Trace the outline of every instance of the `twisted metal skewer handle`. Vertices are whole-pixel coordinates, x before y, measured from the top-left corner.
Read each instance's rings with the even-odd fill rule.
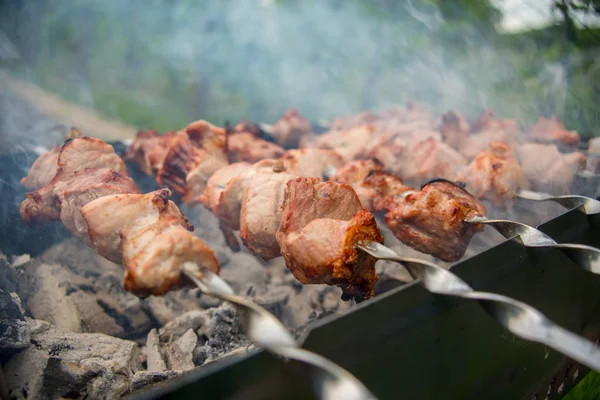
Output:
[[[476,216],[468,219],[464,222],[475,224],[485,224],[490,225],[495,228],[498,232],[508,239],[519,237],[526,247],[537,248],[556,248],[562,251],[573,261],[584,269],[595,274],[600,274],[600,249],[588,245],[567,243],[558,243],[548,235],[535,228],[520,222],[506,220],[490,219],[486,217]]]
[[[341,399],[364,400],[376,398],[360,381],[347,371],[326,358],[301,348],[289,332],[278,319],[262,307],[249,299],[235,295],[231,287],[217,275],[210,271],[202,270],[202,280],[197,277],[199,267],[192,263],[185,263],[183,267],[183,272],[190,280],[194,282],[203,293],[231,303],[237,308],[242,328],[247,337],[255,344],[275,354],[304,363],[314,368],[313,379],[313,388],[319,398],[328,400]]]
[[[448,270],[442,268],[433,263],[421,260],[401,257],[392,250],[376,242],[367,242],[357,247],[378,259],[394,261],[403,264],[415,279],[419,279],[425,288],[432,293],[478,301],[489,314],[508,330],[521,338],[543,344],[558,351],[596,371],[600,371],[600,348],[588,340],[561,327],[547,318],[538,310],[520,301],[498,294],[476,291],[456,275]]]
[[[537,201],[554,201],[566,208],[574,208],[581,207],[585,214],[589,215],[600,214],[600,201],[592,198],[578,195],[573,195],[553,196],[549,194],[536,192],[527,190],[521,190],[517,193],[517,197],[528,200]]]

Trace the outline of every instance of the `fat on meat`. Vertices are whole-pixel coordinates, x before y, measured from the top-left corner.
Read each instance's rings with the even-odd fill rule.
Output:
[[[473,235],[482,230],[483,226],[466,223],[464,219],[474,216],[485,216],[485,208],[476,198],[465,190],[454,184],[442,181],[435,181],[425,185],[420,191],[409,191],[397,196],[387,199],[385,220],[389,228],[401,242],[423,253],[430,254],[439,259],[450,262],[459,260],[464,254]]]
[[[353,298],[359,301],[373,296],[377,275],[375,271],[375,259],[356,248],[356,244],[365,241],[383,242],[383,238],[379,231],[373,214],[363,209],[357,196],[351,186],[332,182],[322,182],[317,178],[297,178],[286,183],[281,222],[276,237],[287,265],[294,276],[303,284],[320,284],[337,285],[342,288],[345,299]]]
[[[168,217],[171,222],[176,222],[188,230],[194,230],[175,204],[168,199],[171,193],[169,189],[161,189],[156,191],[145,194],[136,193],[116,194],[101,197],[87,204],[81,208],[81,214],[88,227],[88,235],[93,246],[100,255],[118,264],[122,264],[121,232],[125,229],[132,229],[137,226],[145,226],[155,224],[161,218]]]

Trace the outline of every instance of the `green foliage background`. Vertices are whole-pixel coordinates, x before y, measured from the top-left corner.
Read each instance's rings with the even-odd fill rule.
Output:
[[[179,127],[192,119],[203,118],[219,124],[244,118],[269,122],[275,120],[291,105],[315,121],[371,108],[380,108],[412,100],[429,104],[436,112],[456,108],[473,117],[484,107],[531,125],[539,115],[557,114],[569,127],[589,136],[598,135],[600,79],[599,59],[600,29],[577,29],[578,42],[564,40],[560,25],[518,34],[499,34],[495,28],[502,15],[489,1],[394,0],[264,1],[223,0],[218,2],[185,0],[149,0],[141,2],[62,0],[1,3],[0,27],[22,56],[19,60],[1,61],[3,66],[69,99],[94,108],[106,115],[140,127],[155,127],[162,131]]]

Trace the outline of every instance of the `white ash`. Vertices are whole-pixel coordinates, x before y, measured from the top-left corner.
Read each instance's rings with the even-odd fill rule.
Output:
[[[133,375],[139,368],[138,347],[134,342],[123,340],[102,334],[80,334],[57,328],[44,321],[30,319],[30,345],[7,361],[4,367],[5,378],[11,399],[42,398],[71,398],[75,397],[102,398],[118,398],[128,393]]]

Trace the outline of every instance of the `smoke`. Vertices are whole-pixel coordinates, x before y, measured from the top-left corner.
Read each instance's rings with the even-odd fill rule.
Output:
[[[113,0],[83,2],[74,0],[48,0],[11,8],[11,21],[2,20],[21,54],[26,55],[27,71],[31,78],[80,102],[138,125],[161,124],[175,129],[191,119],[204,118],[221,125],[225,120],[247,119],[269,122],[277,120],[288,107],[294,107],[314,121],[355,113],[365,109],[379,109],[410,101],[428,104],[434,111],[441,112],[455,108],[472,117],[484,108],[493,108],[498,114],[530,122],[540,114],[561,111],[565,100],[565,81],[559,65],[540,66],[535,57],[507,51],[494,45],[488,34],[466,24],[455,43],[448,39],[448,25],[437,8],[426,1],[412,0],[393,7],[393,16],[360,1],[308,1],[238,0],[216,1],[150,0],[142,3]],[[538,67],[525,79],[518,73],[528,62]],[[35,23],[40,24],[39,32],[29,29]]]

